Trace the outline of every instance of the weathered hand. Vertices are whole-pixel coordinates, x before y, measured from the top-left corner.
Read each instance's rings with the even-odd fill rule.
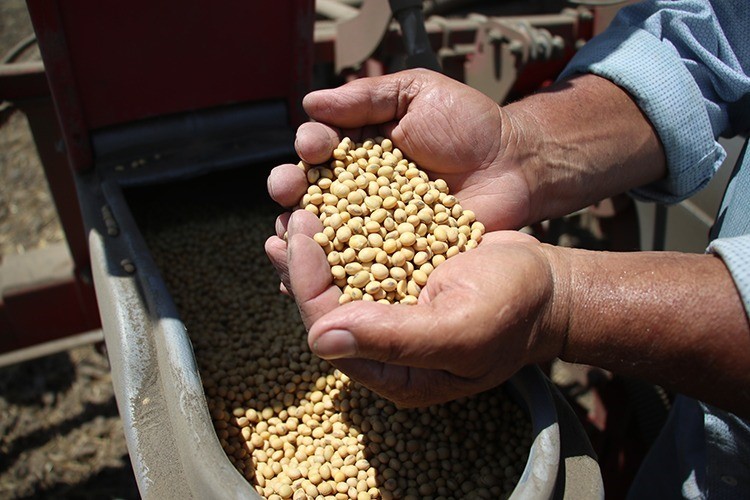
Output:
[[[478,248],[451,258],[433,272],[416,306],[390,305],[359,301],[339,306],[337,299],[340,291],[332,284],[324,252],[311,238],[319,223],[316,217],[304,211],[294,212],[287,228],[290,236],[287,256],[278,255],[274,262],[288,262],[288,285],[293,291],[309,333],[309,344],[314,353],[329,360],[351,377],[383,396],[403,406],[424,406],[476,393],[501,383],[526,364],[554,358],[561,346],[561,341],[548,326],[553,285],[552,271],[548,257],[550,250],[528,235],[509,231],[488,233]]]
[[[295,146],[301,158],[311,164],[326,163],[343,135],[357,139],[382,135],[390,137],[398,148],[433,178],[443,178],[464,207],[473,210],[488,230],[518,228],[527,223],[529,216],[529,187],[518,162],[513,160],[512,133],[507,115],[497,104],[476,90],[437,73],[424,70],[414,70],[381,77],[356,80],[336,89],[313,92],[304,99],[304,109],[314,121],[299,127]],[[287,207],[295,205],[307,189],[305,177],[299,169],[289,164],[280,166],[273,170],[268,181],[269,192],[276,201]]]

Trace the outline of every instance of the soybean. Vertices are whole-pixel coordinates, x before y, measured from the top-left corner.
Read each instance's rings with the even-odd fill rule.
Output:
[[[278,293],[278,278],[263,254],[263,244],[276,216],[274,208],[253,209],[185,204],[145,210],[143,233],[189,333],[217,438],[229,461],[263,498],[504,498],[511,493],[524,469],[531,441],[530,423],[524,412],[509,399],[502,387],[469,398],[420,409],[403,409],[371,392],[310,352],[294,300]],[[407,293],[403,298],[390,300],[416,301],[418,283],[429,264],[393,268],[379,262],[365,263],[347,259],[347,250],[339,251],[340,264],[331,268],[339,278],[354,278],[364,271],[369,280],[364,289],[351,289],[352,294],[370,295]],[[382,149],[393,151],[392,144],[382,141]],[[395,160],[394,178],[402,164]],[[410,256],[402,247],[398,255]]]
[[[470,210],[464,210],[443,179],[430,180],[428,175],[414,163],[409,161],[390,139],[380,137],[356,143],[347,137],[333,150],[328,164],[310,165],[300,161],[299,165],[306,173],[310,187],[298,206],[318,215],[325,229],[314,237],[327,254],[334,282],[342,291],[339,303],[355,300],[383,300],[389,303],[416,304],[421,290],[426,284],[429,273],[419,269],[430,261],[433,268],[450,258],[475,247],[481,242],[484,227]],[[359,263],[370,277],[360,276],[343,284],[339,266],[343,263]],[[413,279],[414,285],[389,290],[380,283],[389,273],[398,280]],[[380,299],[368,289],[388,291],[398,290],[396,294],[387,294]],[[411,276],[415,269],[420,270],[415,278]]]

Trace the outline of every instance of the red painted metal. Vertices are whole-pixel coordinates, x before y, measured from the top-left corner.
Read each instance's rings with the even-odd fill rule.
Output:
[[[155,2],[148,0],[132,0],[128,2],[92,2],[85,0],[29,0],[28,5],[48,74],[71,163],[76,171],[89,168],[93,162],[88,137],[92,130],[146,118],[240,102],[284,99],[288,103],[292,120],[301,121],[297,106],[310,86],[312,61],[313,0],[290,0],[282,2],[193,0],[186,2]]]
[[[87,287],[72,275],[68,279],[21,290],[0,297],[0,353],[4,353],[98,328],[100,324],[96,302],[92,287]]]
[[[74,264],[74,274],[90,286],[89,273],[89,256],[87,239],[81,215],[81,210],[77,196],[74,175],[68,164],[65,153],[60,148],[62,137],[51,100],[47,98],[19,101],[15,105],[26,114],[29,124],[54,203],[61,223]]]
[[[204,0],[161,2],[134,0],[126,3],[90,2],[83,0],[27,0],[44,63],[23,63],[0,66],[0,99],[11,101],[27,115],[73,260],[70,273],[51,282],[30,283],[0,296],[0,353],[97,328],[100,324],[94,289],[90,279],[88,247],[75,186],[75,174],[94,166],[90,135],[98,129],[151,117],[241,102],[284,100],[288,104],[290,124],[304,122],[301,99],[309,90],[312,80],[314,0],[295,0],[273,3],[234,0],[217,3]]]
[[[0,102],[49,96],[49,89],[43,65],[38,62],[23,62],[25,63],[0,64]]]
[[[67,155],[71,165],[79,169],[90,168],[92,161],[92,153],[86,123],[83,116],[75,81],[69,62],[69,56],[58,2],[36,2],[29,0],[27,4],[32,19],[44,62],[45,68],[67,151]]]
[[[26,115],[57,212],[67,239],[66,243],[72,260],[69,272],[50,281],[30,282],[9,292],[4,289],[0,300],[0,354],[97,328],[100,322],[94,289],[90,279],[88,247],[77,197],[74,178],[64,151],[60,149],[61,135],[42,63],[16,63],[0,65],[0,99],[9,101]]]

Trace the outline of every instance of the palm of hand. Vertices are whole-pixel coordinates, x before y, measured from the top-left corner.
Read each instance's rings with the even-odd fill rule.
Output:
[[[501,108],[479,92],[451,80],[435,82],[431,77],[428,81],[420,79],[414,84],[420,87],[403,116],[396,115],[395,120],[383,127],[405,154],[434,178],[443,178],[465,207],[471,208],[490,230],[520,227],[528,217],[528,187],[520,170],[510,161],[507,146],[501,139],[503,127],[507,128]]]
[[[308,95],[304,101],[305,109],[316,122],[304,123],[298,130],[296,147],[301,159],[314,164],[326,162],[343,135],[348,135],[356,140],[379,135],[389,136],[399,148],[433,178],[443,178],[465,208],[472,209],[488,230],[518,228],[525,224],[529,217],[529,188],[521,169],[513,160],[513,151],[509,149],[510,126],[499,106],[478,91],[436,73],[425,71],[411,71],[378,78],[357,80],[337,89],[322,91]],[[285,206],[295,205],[307,188],[305,177],[291,165],[281,165],[270,174],[269,187],[272,197]]]
[[[403,406],[424,406],[480,392],[503,382],[524,365],[533,361],[529,353],[547,351],[536,347],[538,323],[551,291],[549,267],[537,241],[523,234],[512,232],[497,232],[489,235],[478,248],[450,259],[433,272],[417,306],[397,306],[363,302],[338,306],[334,294],[326,290],[317,300],[307,301],[308,307],[315,307],[315,313],[303,315],[311,321],[309,342],[314,351],[324,348],[324,336],[331,332],[349,331],[356,340],[357,350],[354,356],[333,361],[343,372],[381,395]],[[292,275],[306,272],[294,264],[290,269]]]
[[[404,406],[426,405],[472,394],[502,382],[527,362],[535,340],[535,326],[550,289],[549,269],[535,240],[519,233],[501,232],[487,235],[479,248],[445,262],[432,274],[418,306],[396,306],[364,302],[338,306],[339,290],[333,285],[324,252],[310,237],[322,228],[319,220],[309,212],[301,211],[280,218],[276,235],[266,243],[267,253],[280,273],[285,288],[293,293],[309,331],[309,344],[318,354],[331,360],[350,376],[384,396]],[[433,72],[415,71],[373,79],[357,80],[341,88],[309,94],[304,107],[314,121],[299,128],[295,147],[303,160],[315,164],[326,162],[344,134],[357,140],[380,135],[390,136],[403,153],[434,178],[444,178],[464,208],[472,209],[489,230],[520,227],[528,218],[529,188],[509,146],[511,135],[501,108],[477,91]],[[304,173],[291,164],[276,167],[269,178],[269,193],[284,206],[295,205],[308,186]],[[345,355],[325,353],[326,345],[340,343],[340,332],[350,332],[356,348]],[[289,244],[279,238],[288,230]]]

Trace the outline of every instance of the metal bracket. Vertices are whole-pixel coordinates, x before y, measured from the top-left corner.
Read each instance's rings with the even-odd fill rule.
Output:
[[[355,17],[339,23],[336,26],[335,65],[336,72],[340,73],[343,69],[357,67],[373,53],[380,43],[389,27],[392,15],[390,9],[385,6],[381,0],[364,0],[359,10],[359,14]]]
[[[497,102],[503,102],[516,81],[518,74],[528,62],[538,60],[549,60],[561,56],[564,48],[564,40],[558,36],[554,36],[546,29],[533,27],[526,21],[513,22],[496,19],[484,18],[477,30],[474,54],[465,63],[465,78],[467,84],[483,92]]]

